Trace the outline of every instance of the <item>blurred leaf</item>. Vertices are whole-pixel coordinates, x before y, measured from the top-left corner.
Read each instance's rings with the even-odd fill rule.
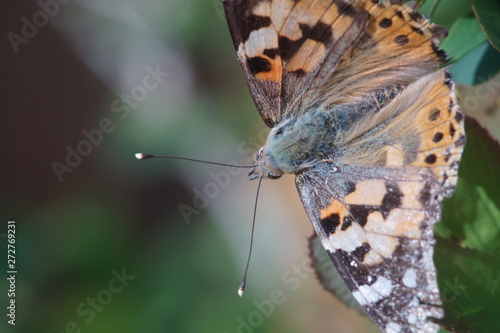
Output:
[[[471,0],[472,7],[475,14],[481,26],[493,47],[500,51],[500,2],[497,0]]]
[[[463,332],[480,333],[497,331],[500,326],[500,318],[496,312],[500,307],[500,261],[497,255],[489,254],[463,248],[456,244],[451,239],[447,240],[437,237],[436,253],[434,259],[438,272],[438,282],[445,312],[444,326],[453,332],[459,333]]]
[[[309,239],[310,254],[313,261],[313,266],[316,270],[316,273],[321,283],[325,289],[331,293],[345,304],[351,309],[363,315],[367,316],[359,304],[354,298],[351,291],[349,289],[333,264],[323,247],[317,235],[314,233]]]
[[[457,19],[451,28],[448,37],[444,39],[440,46],[444,50],[449,54],[452,58],[450,63],[455,63],[464,57],[468,53],[479,47],[486,41],[486,37],[483,32],[478,22],[475,17],[463,17]]]
[[[459,61],[450,68],[450,71],[453,75],[454,80],[465,85],[473,85],[478,84],[487,80],[494,76],[498,72],[500,71],[500,54],[487,42],[484,43],[466,55]]]
[[[431,22],[436,23],[450,30],[452,26],[458,17],[464,17],[472,14],[471,6],[469,0],[440,1],[434,12],[430,18],[430,14],[435,4],[437,0],[428,0],[417,10],[426,16]]]

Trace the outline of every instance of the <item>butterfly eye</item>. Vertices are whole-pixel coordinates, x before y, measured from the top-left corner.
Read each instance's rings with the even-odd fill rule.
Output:
[[[277,138],[283,134],[284,132],[283,127],[279,128],[278,128],[275,134],[275,138]]]

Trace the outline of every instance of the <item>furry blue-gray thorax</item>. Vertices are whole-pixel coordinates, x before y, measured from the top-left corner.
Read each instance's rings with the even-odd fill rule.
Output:
[[[254,161],[255,167],[250,171],[249,176],[251,180],[259,177],[275,179],[280,177],[284,174],[297,174],[305,169],[313,166],[321,160],[332,151],[332,145],[336,132],[332,124],[331,114],[318,110],[314,110],[297,119],[291,118],[286,119],[279,123],[270,131],[265,145],[255,154]]]

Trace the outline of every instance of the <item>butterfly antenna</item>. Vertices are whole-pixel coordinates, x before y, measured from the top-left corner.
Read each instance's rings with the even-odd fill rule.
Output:
[[[158,158],[175,159],[184,160],[208,164],[223,166],[238,168],[252,168],[256,166],[254,165],[237,165],[227,164],[215,162],[208,161],[195,159],[190,158],[173,156],[155,155],[150,154],[136,153],[135,157],[140,160],[154,158]]]
[[[243,278],[242,281],[239,286],[238,290],[238,294],[241,298],[242,297],[246,284],[246,279],[250,261],[252,252],[254,234],[256,217],[258,198],[260,190],[260,188],[262,180],[262,175],[259,179],[259,180],[256,197],[255,202],[253,218],[251,235],[249,253]]]
[[[428,16],[430,20],[433,16],[441,0],[435,0],[435,1],[432,7],[429,12]]]

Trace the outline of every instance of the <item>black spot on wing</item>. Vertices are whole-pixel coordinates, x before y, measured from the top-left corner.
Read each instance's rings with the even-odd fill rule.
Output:
[[[433,24],[429,26],[429,30],[435,38],[442,39],[448,36],[448,32],[444,27],[437,25]]]
[[[347,181],[346,184],[346,191],[345,195],[347,195],[354,192],[356,189],[356,183],[351,181]]]
[[[440,110],[436,108],[437,109],[434,109],[430,111],[428,119],[433,122],[437,120],[440,116]]]
[[[426,155],[425,162],[428,164],[432,164],[436,163],[437,159],[436,155],[435,154],[431,154],[427,156]]]
[[[442,181],[441,185],[444,185],[448,179],[448,174],[446,173],[444,173],[442,177]]]
[[[279,50],[276,48],[272,48],[270,49],[265,49],[263,53],[265,55],[272,59],[273,59],[279,54]]]
[[[453,138],[456,132],[456,130],[452,123],[450,123],[449,130],[451,139],[452,138]]]
[[[455,143],[455,144],[457,147],[465,145],[466,141],[466,138],[464,134],[461,134]]]
[[[408,36],[404,35],[399,35],[394,38],[394,42],[398,44],[399,45],[406,45],[409,41],[409,40]]]
[[[362,205],[350,205],[349,208],[349,212],[356,222],[362,226],[366,225],[367,221],[367,218],[369,214],[375,211],[378,211],[378,207],[374,206]]]
[[[401,207],[402,201],[404,195],[401,190],[399,186],[395,183],[386,183],[386,193],[382,201],[382,205],[380,207],[380,211],[385,219],[389,215],[390,211],[395,208]]]
[[[272,22],[271,21],[270,17],[264,16],[250,15],[248,19],[248,21],[247,25],[251,27],[252,31],[256,31],[262,28],[270,26]],[[249,38],[247,35],[245,40]]]
[[[268,72],[272,69],[270,62],[266,59],[262,57],[254,57],[247,59],[249,67],[253,74],[257,75],[256,74],[264,72]]]
[[[372,273],[367,266],[361,264],[357,265],[356,269],[352,269],[351,263],[352,261],[356,262],[358,258],[354,254],[353,252],[349,252],[339,249],[334,252],[329,254],[333,262],[335,263],[339,273],[344,280],[346,284],[351,291],[357,290],[359,285],[371,285],[376,281],[376,277],[373,277],[371,273]],[[362,244],[361,248],[357,254],[359,257],[366,249]]]
[[[423,35],[424,33],[421,28],[416,27],[412,26],[410,26],[412,30],[413,31],[419,34],[419,35]]]
[[[241,43],[246,42],[252,32],[271,25],[271,21],[270,17],[256,15],[252,13],[252,9],[257,5],[260,0],[255,0],[252,8],[245,4],[240,0],[233,1],[226,1],[224,4],[227,20],[232,32],[233,41],[236,47]]]
[[[389,18],[384,18],[379,22],[379,26],[382,28],[388,28],[392,26],[392,20]]]
[[[464,118],[464,114],[460,111],[457,111],[455,115],[455,121],[456,119],[457,123],[461,123],[462,122]]]
[[[412,20],[420,23],[421,22],[424,20],[423,15],[418,12],[414,12],[416,11],[410,13],[410,17]]]
[[[420,202],[424,207],[428,205],[428,204],[432,198],[431,189],[431,187],[429,183],[425,183],[424,187],[421,189],[419,199]]]
[[[358,14],[358,10],[351,4],[347,3],[342,0],[334,0],[333,2],[338,8],[338,13],[339,11],[340,15],[344,15],[352,17],[354,17]]]
[[[309,33],[308,39],[311,39],[318,42],[326,43],[330,41],[332,37],[331,27],[319,21]]]
[[[308,24],[299,24],[302,34],[301,38],[296,40],[292,40],[284,36],[279,36],[279,48],[281,56],[284,61],[289,61],[307,39],[311,39],[321,43],[325,43],[329,42],[332,38],[332,33],[329,26],[320,22],[311,28]]]
[[[443,139],[444,135],[442,132],[439,132],[435,133],[432,139],[433,142],[438,143]]]
[[[340,218],[339,214],[334,213],[336,214],[332,214],[329,216],[320,220],[321,228],[325,231],[326,235],[329,235],[335,233],[337,228],[340,224]]]
[[[351,227],[353,220],[354,219],[350,216],[346,216],[342,222],[341,231],[344,231]]]
[[[362,262],[364,259],[367,253],[371,250],[371,246],[367,243],[366,242],[359,246],[351,253],[354,257],[355,257],[360,261]]]
[[[446,57],[447,59],[448,55],[444,50],[439,49],[438,43],[432,42],[431,45],[432,50],[441,62],[446,62]]]
[[[403,13],[399,10],[395,10],[394,12],[396,16],[398,16],[400,19],[404,19]]]

